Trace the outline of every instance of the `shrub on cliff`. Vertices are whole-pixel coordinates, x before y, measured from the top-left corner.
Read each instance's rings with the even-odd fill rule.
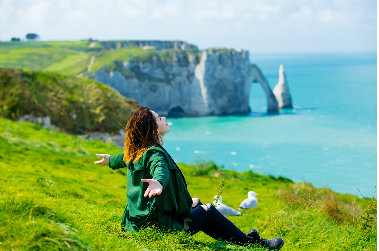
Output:
[[[50,116],[52,124],[57,126],[66,132],[75,133],[85,131],[116,132],[121,129],[121,125],[125,126],[130,113],[136,108],[137,104],[134,100],[127,99],[121,95],[115,90],[105,85],[92,80],[82,79],[70,76],[47,72],[8,69],[0,68],[0,116],[16,120],[25,115],[31,115],[34,117],[43,117]]]
[[[39,35],[38,35],[34,33],[29,33],[26,35],[26,39],[29,41],[34,41],[39,39]]]

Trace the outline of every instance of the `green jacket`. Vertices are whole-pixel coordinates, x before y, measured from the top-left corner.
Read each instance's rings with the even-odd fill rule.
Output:
[[[112,169],[127,168],[127,205],[122,220],[122,226],[127,231],[136,231],[143,226],[148,226],[155,225],[164,230],[183,230],[183,226],[179,224],[176,220],[188,217],[192,214],[192,200],[180,171],[166,151],[158,146],[153,146],[146,150],[140,159],[135,163],[125,163],[123,159],[124,152],[110,157],[109,165]],[[143,196],[149,184],[141,181],[142,179],[154,179],[160,181],[163,186],[163,190],[161,195],[150,198]]]

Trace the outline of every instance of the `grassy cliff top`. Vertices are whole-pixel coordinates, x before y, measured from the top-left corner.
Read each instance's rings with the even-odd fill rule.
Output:
[[[120,222],[126,203],[126,170],[121,169],[114,171],[105,166],[97,166],[93,164],[96,153],[108,153],[113,155],[122,151],[110,143],[106,144],[99,141],[88,141],[81,138],[49,130],[27,122],[15,122],[0,117],[0,250],[203,250],[265,250],[255,246],[241,247],[225,242],[216,241],[202,233],[191,236],[181,233],[161,233],[148,229],[135,233],[126,233],[121,231]],[[358,198],[354,196],[338,194],[326,189],[318,189],[307,183],[295,184],[284,178],[260,175],[251,171],[240,173],[223,170],[212,162],[192,164],[178,163],[186,178],[190,194],[201,199],[203,203],[209,203],[219,191],[224,176],[223,203],[236,208],[242,200],[246,198],[248,190],[253,190],[259,194],[258,208],[243,210],[243,216],[227,217],[244,232],[256,227],[264,238],[282,237],[286,242],[282,250],[377,250],[376,221],[376,200]]]
[[[74,133],[98,131],[103,132],[116,132],[123,127],[119,125],[125,126],[130,113],[136,108],[137,104],[134,100],[127,99],[108,86],[92,80],[82,79],[50,72],[46,72],[8,69],[0,68],[0,116],[16,120],[25,115],[31,114],[34,117],[44,117],[49,116],[53,125],[57,126],[67,132]]]
[[[87,58],[90,51],[95,48],[89,48],[87,39],[80,41],[70,41],[48,42],[0,42],[0,67],[15,68],[21,69],[42,70],[46,68],[54,62],[71,59],[72,63]]]
[[[0,67],[7,68],[11,68],[37,70],[45,70],[64,74],[78,76],[91,76],[97,69],[105,67],[111,69],[115,61],[133,61],[144,62],[152,60],[157,57],[164,62],[171,62],[175,60],[174,53],[181,54],[193,55],[198,58],[201,52],[188,50],[173,50],[173,49],[158,51],[152,46],[143,46],[141,47],[135,46],[137,41],[97,41],[83,40],[81,41],[34,42],[0,42]]]

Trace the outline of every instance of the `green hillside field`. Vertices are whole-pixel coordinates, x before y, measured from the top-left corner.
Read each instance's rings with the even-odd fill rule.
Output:
[[[12,68],[36,70],[42,70],[48,67],[53,63],[62,61],[65,65],[70,58],[73,64],[79,61],[84,60],[89,57],[87,40],[80,41],[42,42],[0,42],[0,66],[4,68]],[[60,71],[65,71],[63,65]]]
[[[153,48],[134,47],[118,48],[109,48],[100,44],[101,41],[97,42],[92,42],[88,40],[83,40],[79,41],[67,41],[45,42],[0,42],[0,67],[7,68],[38,70],[44,70],[69,75],[93,78],[95,71],[101,68],[105,68],[111,72],[116,67],[123,72],[125,76],[132,74],[123,67],[118,67],[117,62],[128,61],[144,61],[153,59],[158,57],[163,61],[172,60],[172,54],[174,50],[168,50],[158,51]],[[175,51],[177,53],[188,53],[193,54],[198,57],[200,52],[180,51]],[[111,41],[109,42],[117,43],[117,41]],[[122,42],[127,43],[127,41]]]
[[[201,233],[189,237],[184,232],[162,233],[149,228],[137,233],[126,233],[121,231],[120,222],[126,203],[126,170],[121,169],[114,171],[105,166],[97,166],[92,163],[97,160],[96,153],[116,154],[123,151],[113,145],[111,141],[105,142],[84,140],[80,137],[57,132],[26,122],[14,122],[8,119],[0,118],[0,250],[265,250],[256,246],[242,247],[229,243],[214,240]],[[190,194],[201,199],[203,203],[212,202],[212,198],[222,190],[223,203],[237,208],[249,190],[257,191],[259,203],[257,208],[245,210],[243,216],[227,217],[245,232],[256,227],[265,238],[282,237],[285,241],[284,250],[377,250],[377,239],[376,200],[335,193],[325,188],[315,188],[309,183],[294,183],[286,178],[260,175],[252,171],[240,173],[224,170],[210,161],[200,161],[194,164],[178,163],[186,178]]]

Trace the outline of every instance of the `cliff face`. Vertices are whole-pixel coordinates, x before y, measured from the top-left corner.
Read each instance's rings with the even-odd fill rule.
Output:
[[[181,50],[198,51],[198,47],[196,46],[183,41],[168,41],[148,40],[128,40],[124,41],[101,41],[100,44],[103,48],[108,49],[117,49],[129,47],[155,47],[158,51],[171,49],[176,50]]]
[[[199,83],[203,100],[203,114],[199,110],[199,115],[216,115],[245,114],[250,113],[249,102],[250,85],[254,82],[260,83],[267,96],[268,104],[267,112],[271,114],[278,114],[278,104],[274,95],[265,78],[259,68],[255,65],[251,65],[248,51],[243,51],[240,53],[234,51],[228,52],[211,50],[202,52],[200,63],[195,67],[195,80]]]
[[[140,105],[148,107],[163,116],[179,117],[184,116],[195,116],[245,114],[249,114],[249,89],[252,82],[260,82],[268,97],[268,113],[278,113],[278,105],[275,97],[258,67],[250,64],[248,51],[237,52],[233,50],[221,50],[209,49],[199,53],[187,51],[172,51],[163,57],[161,53],[147,59],[137,57],[132,61],[123,61],[115,62],[116,66],[113,71],[108,71],[104,68],[95,71],[95,80],[102,82],[118,90],[123,96],[137,100]]]

